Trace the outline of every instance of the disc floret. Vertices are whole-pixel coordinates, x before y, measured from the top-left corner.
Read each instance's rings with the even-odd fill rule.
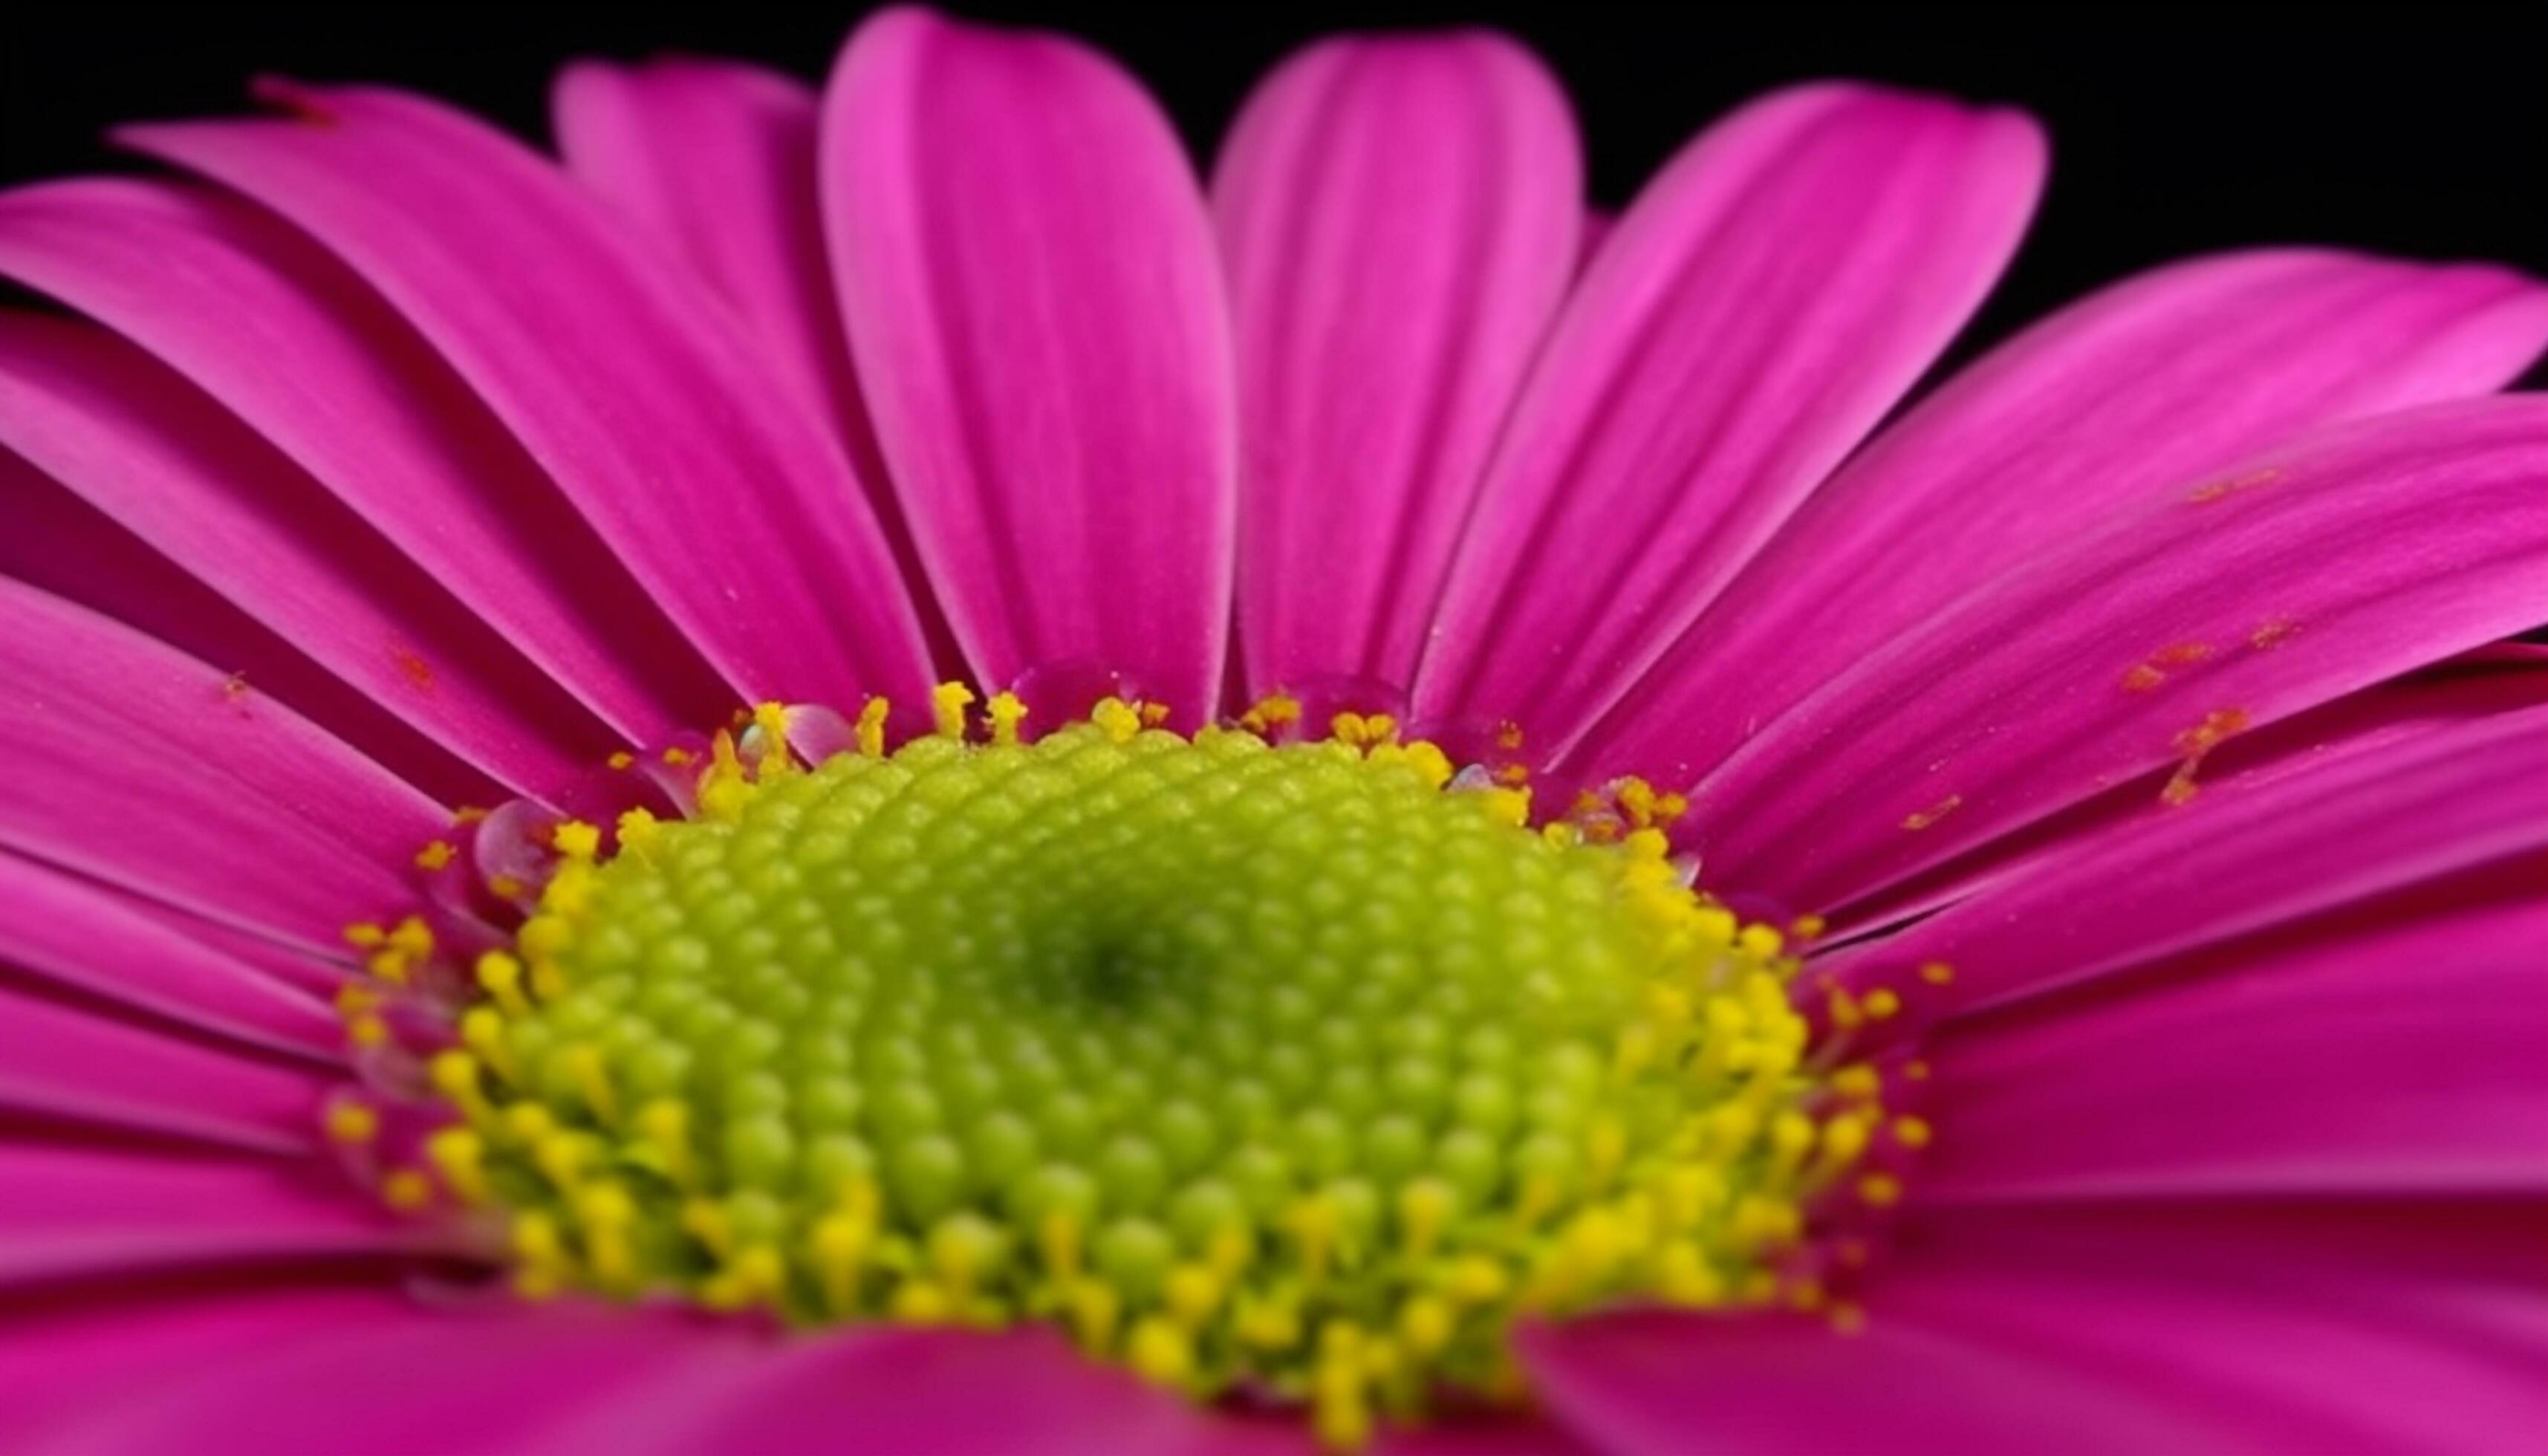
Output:
[[[1051,733],[1029,735],[1018,699],[949,686],[932,703],[936,731],[887,750],[880,702],[811,766],[788,751],[789,714],[767,706],[701,757],[690,811],[556,825],[549,878],[508,945],[480,954],[419,1066],[435,1121],[396,1175],[406,1201],[499,1229],[523,1294],[679,1295],[719,1310],[765,1310],[791,1322],[1060,1323],[1088,1350],[1202,1398],[1236,1393],[1305,1406],[1336,1445],[1450,1395],[1512,1396],[1511,1322],[1640,1301],[1702,1308],[1814,1298],[1802,1250],[1811,1209],[1851,1177],[1882,1120],[1879,1083],[1838,1088],[1789,993],[1795,966],[1780,938],[1693,891],[1665,832],[1678,801],[1626,780],[1538,825],[1513,775],[1466,774],[1383,715],[1336,715],[1323,738],[1297,734],[1298,703],[1272,698],[1233,725],[1173,733],[1157,710],[1112,698]],[[371,1023],[418,981],[405,962],[354,999]]]

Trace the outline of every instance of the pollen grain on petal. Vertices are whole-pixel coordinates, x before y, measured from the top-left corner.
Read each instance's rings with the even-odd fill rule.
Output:
[[[2122,684],[2128,692],[2151,692],[2176,680],[2188,669],[2210,660],[2215,652],[2209,644],[2198,641],[2178,641],[2156,649],[2127,670],[2122,677]]]
[[[2249,726],[2249,714],[2242,708],[2232,706],[2214,710],[2197,723],[2173,737],[2171,747],[2179,757],[2178,765],[2161,789],[2161,800],[2171,806],[2181,806],[2193,800],[2201,789],[2196,777],[2206,758],[2228,740]]]
[[[2189,490],[2185,498],[2188,501],[2199,504],[2216,502],[2239,494],[2273,484],[2284,478],[2284,472],[2280,468],[2266,467],[2205,482]]]
[[[420,690],[431,691],[435,684],[435,675],[431,666],[423,657],[407,647],[394,645],[391,650],[393,662],[401,675]]]
[[[2292,618],[2277,615],[2259,623],[2247,636],[2246,640],[2250,648],[2259,651],[2268,651],[2279,647],[2300,633],[2300,624]]]

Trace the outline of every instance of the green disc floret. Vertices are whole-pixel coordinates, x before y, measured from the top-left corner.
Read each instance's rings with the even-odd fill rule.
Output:
[[[1778,942],[1684,887],[1658,828],[1634,815],[1613,833],[1527,823],[1518,789],[1455,778],[1440,752],[1351,714],[1315,742],[1230,727],[1178,735],[1122,703],[1029,741],[1011,699],[993,699],[989,740],[963,718],[963,700],[941,696],[941,731],[885,753],[871,712],[857,751],[798,766],[771,713],[741,745],[721,738],[689,819],[628,815],[614,835],[562,833],[563,860],[513,946],[479,962],[476,1018],[432,1068],[453,1120],[426,1144],[440,1200],[501,1222],[525,1293],[680,1294],[717,1309],[767,1308],[790,1321],[1059,1322],[1087,1349],[1203,1398],[1239,1389],[1312,1408],[1327,1440],[1358,1443],[1377,1413],[1410,1413],[1447,1389],[1510,1394],[1509,1322],[1638,1300],[1703,1307],[1772,1300],[1810,1197],[1843,1174],[1874,1109],[1835,1099],[1809,1066]]]

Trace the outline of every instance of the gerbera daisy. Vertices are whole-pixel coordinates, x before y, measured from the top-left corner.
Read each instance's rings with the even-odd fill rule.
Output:
[[[2502,644],[2548,604],[2548,403],[2493,397],[2548,341],[2548,290],[2506,271],[2293,250],[2204,258],[2119,284],[2007,343],[1877,432],[2009,258],[2042,181],[2044,142],[2023,116],[1849,84],[1777,93],[1702,134],[1606,228],[1588,218],[1566,103],[1529,55],[1483,34],[1323,42],[1262,83],[1203,187],[1138,86],[1074,43],[892,11],[856,32],[822,95],[737,64],[577,65],[555,92],[561,162],[416,96],[270,81],[271,118],[132,127],[120,138],[174,174],[44,183],[0,196],[0,270],[66,309],[0,314],[0,1445],[13,1452],[1179,1450],[2528,1450],[2548,1423],[2548,653]]]

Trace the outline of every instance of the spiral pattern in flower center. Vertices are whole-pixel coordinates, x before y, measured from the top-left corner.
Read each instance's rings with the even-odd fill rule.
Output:
[[[1337,1445],[1452,1390],[1493,1398],[1515,1385],[1503,1336],[1513,1319],[1643,1300],[1701,1306],[1772,1300],[1811,1200],[1851,1169],[1877,1116],[1815,1071],[1778,938],[1686,888],[1658,822],[1672,807],[1630,783],[1606,832],[1528,823],[1521,792],[1465,774],[1382,718],[1339,717],[1327,739],[1278,742],[1244,727],[1169,733],[1122,702],[1030,742],[1013,699],[994,699],[988,735],[969,732],[956,695],[953,731],[798,766],[772,733],[721,746],[689,819],[623,816],[608,854],[597,827],[560,829],[563,859],[511,947],[477,961],[483,995],[429,1074],[455,1116],[422,1146],[453,1201],[502,1219],[523,1292],[681,1293],[714,1308],[767,1307],[792,1321],[1060,1322],[1085,1348],[1204,1397],[1236,1391],[1309,1407]]]

